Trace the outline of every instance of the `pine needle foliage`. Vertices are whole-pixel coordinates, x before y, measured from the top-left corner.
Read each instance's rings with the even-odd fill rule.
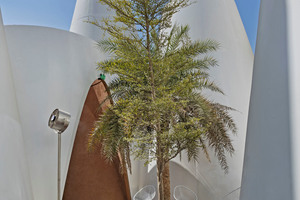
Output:
[[[222,169],[227,173],[228,167],[226,159],[227,154],[231,155],[234,151],[230,137],[230,133],[237,133],[236,126],[229,112],[234,109],[211,101],[202,94],[203,90],[209,90],[219,93],[223,93],[221,89],[209,79],[209,70],[218,63],[209,53],[218,49],[219,44],[213,40],[197,41],[192,41],[189,36],[189,26],[171,25],[171,19],[174,14],[191,3],[189,0],[99,0],[114,12],[114,16],[98,21],[89,21],[108,33],[108,39],[100,41],[98,45],[102,50],[111,54],[110,58],[98,64],[99,69],[116,77],[109,85],[111,92],[110,98],[114,103],[103,114],[97,123],[94,132],[90,135],[89,146],[92,149],[100,144],[102,153],[108,161],[112,161],[119,152],[130,170],[130,155],[134,155],[138,159],[144,160],[146,165],[154,159],[157,163],[159,194],[159,200],[170,199],[163,195],[162,173],[167,162],[179,155],[185,150],[189,160],[196,160],[200,150],[204,152],[209,160],[208,148],[213,149]]]

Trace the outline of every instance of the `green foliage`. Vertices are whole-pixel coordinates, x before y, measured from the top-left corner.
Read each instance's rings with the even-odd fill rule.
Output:
[[[218,43],[212,40],[198,41],[191,41],[188,34],[189,30],[188,26],[171,25],[171,19],[174,13],[190,4],[190,0],[99,0],[115,12],[115,16],[103,20],[90,22],[101,28],[109,34],[109,38],[98,43],[102,50],[111,54],[110,59],[99,63],[99,70],[117,76],[109,86],[114,104],[108,108],[97,123],[94,131],[90,138],[90,149],[101,143],[101,149],[103,154],[108,160],[112,160],[121,151],[130,169],[130,152],[138,159],[144,160],[146,164],[154,160],[158,161],[158,169],[162,172],[164,164],[186,150],[189,160],[196,159],[200,149],[204,152],[209,160],[208,148],[213,148],[222,168],[227,172],[228,168],[226,160],[226,153],[232,154],[234,151],[229,134],[236,133],[236,125],[228,113],[233,109],[211,101],[202,94],[203,90],[209,90],[220,93],[224,92],[209,79],[209,69],[217,65],[217,61],[207,54],[218,49]]]

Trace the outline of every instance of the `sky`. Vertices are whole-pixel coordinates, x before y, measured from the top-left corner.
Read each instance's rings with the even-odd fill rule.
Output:
[[[0,6],[2,13],[3,20],[5,25],[35,25],[51,27],[65,30],[69,30],[71,22],[74,9],[75,8],[76,0],[0,0]],[[238,9],[246,31],[251,46],[254,52],[255,46],[258,20],[260,0],[235,0]]]

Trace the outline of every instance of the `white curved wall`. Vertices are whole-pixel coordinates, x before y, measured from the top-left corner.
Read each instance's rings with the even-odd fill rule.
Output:
[[[300,2],[296,0],[262,0],[261,5],[259,21],[257,41],[250,106],[245,156],[241,195],[241,200],[263,199],[266,200],[296,200],[300,199],[300,193],[299,189],[300,183],[300,126],[299,122],[300,118],[300,59],[299,55],[300,51],[300,41],[299,37],[300,31],[300,26],[299,22],[300,16]]]
[[[288,16],[289,21],[287,22],[288,30],[288,38],[289,68],[290,103],[291,119],[291,128],[292,134],[291,138],[292,144],[292,160],[293,194],[295,200],[300,198],[300,192],[298,188],[300,187],[300,134],[300,98],[300,62],[300,56],[299,58],[300,50],[300,26],[299,22],[300,16],[300,1],[294,0],[286,0]]]
[[[98,3],[97,4],[98,0],[77,0],[70,29],[71,32],[77,33],[92,39],[96,41],[99,41],[103,36],[103,32],[97,27],[91,24],[84,22],[89,19],[93,21],[95,19],[100,20],[108,15],[108,11],[105,6]]]
[[[24,146],[23,136],[20,123],[15,91],[13,76],[7,47],[6,36],[2,20],[1,9],[0,11],[0,82],[0,90],[1,94],[0,103],[0,154],[0,198],[10,200],[22,199],[23,200],[33,200],[31,185]]]
[[[240,187],[241,183],[242,170],[247,121],[252,76],[253,60],[253,54],[246,34],[236,6],[234,0],[198,0],[189,7],[183,9],[175,15],[174,19],[177,23],[190,25],[190,35],[192,39],[212,39],[218,41],[222,47],[212,55],[218,60],[219,66],[214,68],[211,72],[211,77],[222,89],[225,93],[225,96],[209,93],[206,94],[209,98],[226,105],[233,107],[238,111],[231,113],[238,127],[238,135],[232,137],[233,144],[235,148],[235,153],[231,159],[228,155],[229,170],[229,174],[225,175],[223,171],[221,170],[217,161],[214,157],[214,152],[209,152],[212,158],[212,163],[208,163],[203,155],[201,156],[199,164],[189,163],[186,161],[180,162],[178,158],[174,160],[182,166],[187,169],[206,185],[208,189],[214,193],[216,199],[222,199],[235,190]],[[230,195],[232,199],[239,199],[239,194],[238,190]]]
[[[7,40],[15,83],[15,87],[18,107],[20,112],[20,119],[24,136],[25,145],[29,166],[32,185],[33,193],[35,199],[51,200],[56,199],[57,169],[57,135],[47,125],[49,116],[56,107],[69,112],[72,115],[70,124],[66,131],[62,134],[62,191],[65,183],[73,143],[82,109],[89,87],[96,78],[98,72],[96,72],[96,62],[103,58],[95,46],[94,41],[76,34],[51,28],[30,26],[6,26]]]

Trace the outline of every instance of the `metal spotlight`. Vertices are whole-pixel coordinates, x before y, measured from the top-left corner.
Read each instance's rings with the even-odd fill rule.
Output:
[[[57,109],[55,109],[52,113],[50,117],[48,122],[48,126],[53,129],[54,129],[55,132],[58,133],[58,157],[57,176],[57,199],[60,200],[60,194],[61,170],[61,133],[65,131],[68,126],[70,122],[71,115],[68,113],[64,111]]]
[[[48,122],[48,126],[53,129],[59,134],[65,131],[68,126],[70,122],[70,114],[64,111],[57,109],[55,109],[51,115]]]

